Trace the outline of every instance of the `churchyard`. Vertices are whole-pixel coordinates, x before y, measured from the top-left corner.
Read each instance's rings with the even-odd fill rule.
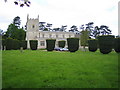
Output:
[[[60,52],[50,51],[50,52],[42,50],[23,50],[23,52],[20,52],[20,50],[5,50],[7,51],[2,51],[2,77],[2,84],[3,88],[117,88],[118,86],[118,54],[120,57],[120,54],[119,54],[114,51],[108,54],[102,54],[98,49],[96,52],[82,51],[79,50],[73,53],[71,52]]]

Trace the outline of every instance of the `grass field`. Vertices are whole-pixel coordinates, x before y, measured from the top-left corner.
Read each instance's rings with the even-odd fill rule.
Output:
[[[9,50],[7,51],[3,51],[2,54],[3,55],[2,59],[3,71],[2,75],[3,79],[2,84],[3,88],[117,88],[118,86],[118,56],[119,55],[114,52],[109,53],[111,54],[105,54],[107,55],[102,54],[98,51],[94,53],[88,51],[84,52],[82,51],[78,51],[74,53],[66,52],[50,52],[38,50],[36,51],[29,50],[25,50],[22,54],[19,50]]]

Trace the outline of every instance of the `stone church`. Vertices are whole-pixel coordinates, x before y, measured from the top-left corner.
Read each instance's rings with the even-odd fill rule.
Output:
[[[29,40],[38,40],[38,49],[42,48],[46,48],[46,39],[56,39],[56,43],[55,47],[58,47],[58,41],[63,40],[68,41],[65,39],[72,37],[76,37],[76,34],[72,32],[68,32],[56,31],[43,31],[39,30],[39,16],[36,18],[35,19],[29,18],[29,14],[27,17],[26,28],[27,28],[26,31],[27,29],[26,33],[27,47],[28,48],[30,48]],[[66,45],[65,47],[67,47],[67,42]]]

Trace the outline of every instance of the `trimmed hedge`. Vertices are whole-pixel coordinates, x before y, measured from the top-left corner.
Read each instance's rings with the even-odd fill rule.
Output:
[[[115,38],[114,41],[114,48],[115,52],[120,53],[120,36],[119,38]]]
[[[37,40],[30,40],[29,43],[30,41],[30,46],[31,50],[37,50],[38,42]]]
[[[12,49],[15,50],[20,49],[20,41],[16,39],[13,39],[12,44]]]
[[[65,46],[66,41],[58,41],[58,46],[64,48]]]
[[[88,47],[89,51],[94,52],[97,50],[98,46],[98,40],[96,39],[89,39],[88,42]]]
[[[27,49],[27,41],[23,40],[20,42],[20,47],[23,47],[24,50]]]
[[[79,38],[67,38],[68,49],[70,52],[74,52],[78,50],[79,48]]]
[[[104,36],[99,36],[98,38],[99,48],[101,53],[106,54],[110,53],[112,50],[114,42],[114,36],[112,35],[102,35]]]
[[[12,50],[13,43],[13,39],[11,38],[7,38],[6,41],[6,50]]]
[[[47,39],[46,42],[46,47],[47,51],[53,51],[55,47],[55,44],[56,40],[54,39]]]

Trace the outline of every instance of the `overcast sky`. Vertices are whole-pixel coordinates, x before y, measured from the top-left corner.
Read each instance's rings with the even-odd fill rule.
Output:
[[[1,0],[0,3],[0,29],[5,30],[3,31],[7,30],[9,24],[13,22],[14,17],[19,16],[21,19],[21,24],[24,26],[26,24],[27,18],[27,14],[29,14],[30,18],[37,18],[38,14],[39,16],[39,21],[41,22],[45,22],[53,24],[52,28],[62,27],[60,26],[65,25],[69,26],[68,27],[67,30],[69,30],[72,25],[76,25],[79,28],[82,24],[86,24],[90,22],[94,22],[94,26],[99,25],[97,26],[103,25],[107,25],[111,29],[113,34],[116,35],[118,35],[118,1],[120,0],[30,0],[31,2],[31,6],[29,7],[20,7],[13,4],[15,3],[12,3],[16,0],[8,0],[7,4],[6,2],[5,4],[4,0]]]

